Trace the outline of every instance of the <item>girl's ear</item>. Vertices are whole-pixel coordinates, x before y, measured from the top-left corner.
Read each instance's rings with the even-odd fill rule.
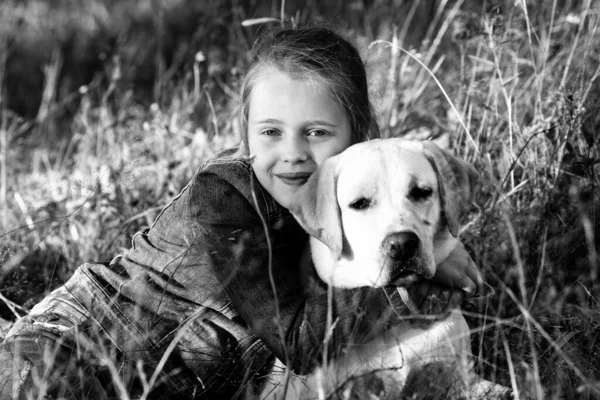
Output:
[[[292,214],[303,228],[312,236],[324,243],[330,250],[334,259],[340,259],[343,247],[341,212],[337,199],[337,166],[340,155],[325,160],[319,168],[313,173],[305,184],[301,186],[289,209]]]
[[[479,181],[479,174],[472,165],[439,148],[436,144],[430,141],[423,141],[423,152],[433,167],[437,175],[442,207],[447,225],[451,234],[456,237],[458,232],[460,217],[469,210]]]

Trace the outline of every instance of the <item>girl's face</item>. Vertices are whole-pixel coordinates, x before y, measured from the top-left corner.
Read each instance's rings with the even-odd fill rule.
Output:
[[[351,129],[349,120],[342,106],[331,97],[326,89],[306,80],[293,79],[289,75],[273,69],[257,78],[249,99],[248,122],[248,140],[250,154],[254,156],[252,167],[260,183],[274,198],[282,206],[288,208],[296,192],[324,160],[341,152],[351,145]]]

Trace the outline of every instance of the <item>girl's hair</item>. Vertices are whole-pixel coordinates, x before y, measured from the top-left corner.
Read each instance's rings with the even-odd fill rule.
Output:
[[[324,87],[334,99],[342,105],[350,121],[352,144],[379,137],[380,133],[369,98],[366,73],[362,60],[356,48],[346,40],[330,30],[322,27],[304,27],[293,29],[279,29],[266,32],[254,44],[251,64],[241,86],[240,129],[244,142],[248,148],[247,137],[249,102],[254,83],[264,73],[268,73],[269,69],[275,69],[297,78],[311,80],[319,87]]]

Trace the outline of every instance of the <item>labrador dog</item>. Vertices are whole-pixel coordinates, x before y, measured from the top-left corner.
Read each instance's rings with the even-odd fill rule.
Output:
[[[344,288],[397,286],[402,288],[417,280],[433,277],[438,264],[452,252],[456,244],[460,218],[470,207],[478,175],[471,165],[442,150],[431,142],[416,142],[393,138],[360,143],[325,161],[303,187],[290,211],[311,236],[310,248],[316,271],[322,281],[331,286]],[[469,329],[460,311],[456,309],[447,317],[423,329],[408,321],[394,327],[372,342],[352,346],[342,355],[322,366],[307,377],[284,373],[285,367],[281,362],[277,362],[261,398],[286,399],[363,398],[420,398],[419,391],[427,392],[427,398],[497,398],[506,395],[506,389],[477,377],[472,370]],[[442,380],[441,391],[436,395],[426,380],[433,375]]]

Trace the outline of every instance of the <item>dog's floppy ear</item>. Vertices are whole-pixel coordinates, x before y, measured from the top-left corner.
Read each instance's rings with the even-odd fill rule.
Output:
[[[460,218],[462,214],[468,211],[472,202],[475,191],[479,181],[479,174],[472,165],[439,148],[436,144],[430,141],[423,142],[423,152],[433,166],[438,178],[440,195],[445,219],[451,234],[456,238],[458,231]]]
[[[335,260],[341,256],[343,243],[341,221],[341,212],[337,199],[337,163],[340,156],[335,156],[325,160],[311,176],[305,184],[300,187],[298,192],[291,204],[289,210],[304,229],[312,236],[324,243],[331,251]]]

